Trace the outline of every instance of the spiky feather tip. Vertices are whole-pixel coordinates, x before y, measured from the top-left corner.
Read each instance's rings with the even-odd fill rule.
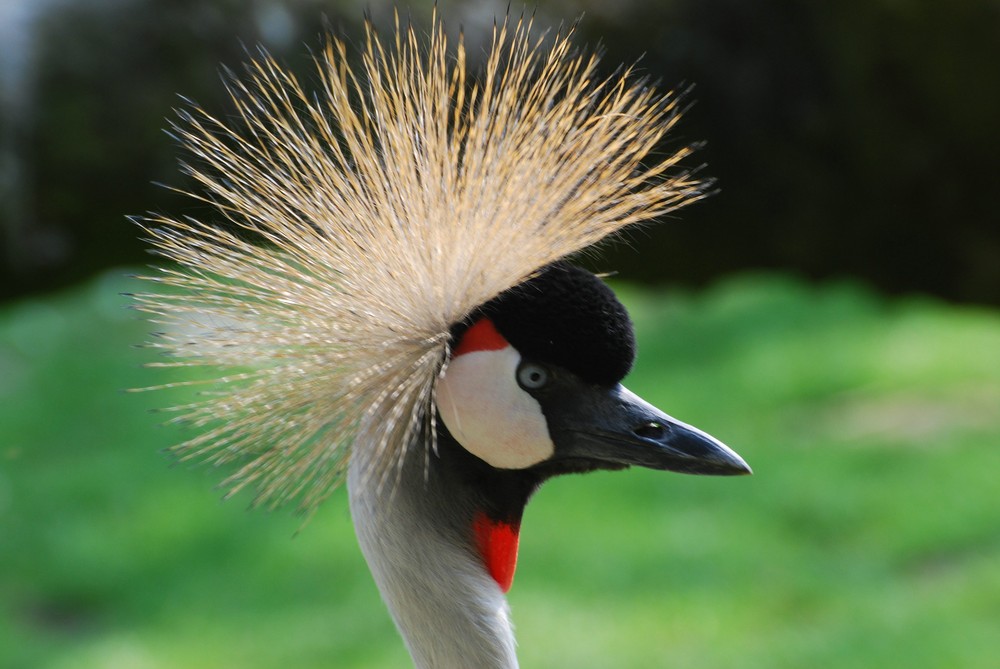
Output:
[[[183,112],[172,130],[193,158],[184,165],[201,190],[187,194],[213,207],[216,221],[152,217],[142,223],[156,251],[173,262],[149,278],[161,287],[136,297],[136,304],[167,329],[152,345],[170,354],[164,365],[213,369],[200,401],[177,409],[180,418],[203,431],[173,450],[182,458],[237,465],[225,483],[230,489],[255,488],[257,502],[276,505],[296,498],[303,509],[312,508],[337,486],[349,457],[362,458],[373,478],[384,482],[410,448],[433,449],[434,384],[447,361],[449,327],[480,305],[527,278],[541,266],[582,249],[623,228],[687,204],[701,195],[701,182],[676,168],[690,148],[666,156],[654,153],[678,117],[677,100],[636,82],[628,70],[601,80],[596,56],[575,53],[571,30],[550,39],[532,37],[531,20],[506,21],[496,27],[482,76],[468,75],[463,40],[451,48],[437,16],[425,41],[398,21],[388,44],[368,24],[359,68],[349,67],[345,42],[332,37],[316,60],[320,88],[313,95],[267,55],[247,65],[245,76],[228,84],[235,115],[223,121],[198,108]]]

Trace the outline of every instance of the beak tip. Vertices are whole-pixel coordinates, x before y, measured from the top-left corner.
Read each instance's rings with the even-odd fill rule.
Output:
[[[725,471],[722,473],[734,476],[748,476],[753,474],[753,471],[749,464],[738,454],[727,447],[722,447],[726,449],[724,453],[725,459]]]
[[[737,460],[728,460],[724,462],[718,462],[703,469],[694,473],[714,474],[720,476],[749,476],[753,474],[752,468],[741,459]]]
[[[734,472],[735,475],[740,476],[750,476],[754,474],[753,470],[747,463],[743,462],[741,467],[737,468],[737,471]]]

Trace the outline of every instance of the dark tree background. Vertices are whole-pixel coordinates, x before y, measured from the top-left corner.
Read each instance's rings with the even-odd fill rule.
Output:
[[[702,284],[725,274],[754,269],[779,269],[814,278],[853,276],[889,292],[924,292],[955,300],[1000,304],[1000,219],[996,206],[1000,177],[1000,4],[994,0],[958,0],[954,2],[846,0],[840,2],[701,0],[594,2],[538,2],[536,23],[557,26],[583,15],[580,44],[603,48],[608,74],[616,64],[639,61],[639,70],[665,87],[695,86],[688,99],[695,103],[671,141],[707,143],[697,156],[720,189],[713,197],[606,247],[599,265],[634,279]],[[1,298],[58,288],[114,264],[147,262],[137,230],[123,217],[151,210],[183,215],[193,206],[153,182],[183,185],[176,168],[177,148],[162,131],[181,94],[220,114],[226,113],[220,66],[237,67],[260,42],[292,67],[308,67],[308,48],[316,46],[326,25],[359,42],[364,3],[309,0],[107,0],[60,4],[33,21],[28,86],[6,87],[0,102],[0,182]],[[463,25],[469,45],[485,44],[493,16],[506,12],[506,2],[439,2],[450,29]],[[413,2],[414,21],[428,26],[430,2]],[[375,21],[388,30],[392,12],[374,6]]]

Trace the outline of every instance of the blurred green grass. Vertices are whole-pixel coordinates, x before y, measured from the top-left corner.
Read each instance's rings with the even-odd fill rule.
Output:
[[[757,475],[741,479],[694,478],[639,470],[558,479],[543,487],[526,512],[518,574],[511,596],[524,667],[868,668],[878,666],[994,668],[1000,608],[1000,320],[994,313],[915,299],[887,301],[849,283],[813,287],[777,276],[745,276],[693,295],[618,287],[636,321],[641,353],[628,385],[675,416],[716,434],[748,458]],[[334,495],[305,527],[292,513],[247,512],[248,498],[220,503],[219,474],[202,467],[172,466],[160,450],[184,435],[147,410],[171,403],[171,392],[128,394],[123,389],[161,383],[164,372],[140,367],[150,352],[133,348],[149,329],[117,294],[135,288],[117,272],[68,293],[6,306],[0,318],[0,668],[403,667],[409,663],[355,545],[343,492]]]

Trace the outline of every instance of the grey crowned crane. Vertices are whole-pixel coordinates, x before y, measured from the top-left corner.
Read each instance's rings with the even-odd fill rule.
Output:
[[[634,81],[628,70],[603,80],[596,73],[597,58],[574,53],[568,33],[547,41],[531,38],[531,21],[499,24],[481,77],[467,77],[463,42],[451,51],[437,18],[425,41],[398,23],[387,45],[369,25],[358,71],[348,65],[345,43],[332,38],[316,60],[320,91],[312,95],[266,55],[229,83],[235,115],[222,121],[197,108],[182,111],[173,131],[193,157],[184,167],[199,186],[192,196],[215,209],[216,221],[151,217],[141,222],[157,252],[174,262],[151,277],[159,287],[136,297],[137,305],[166,326],[153,345],[170,355],[164,365],[203,366],[215,372],[200,400],[177,410],[200,434],[175,448],[178,457],[231,466],[230,490],[255,489],[257,503],[274,506],[294,500],[308,512],[346,478],[352,515],[361,549],[417,667],[516,667],[515,645],[505,595],[513,578],[522,510],[537,487],[552,475],[638,466],[696,474],[745,474],[751,471],[740,457],[717,440],[664,414],[620,385],[636,354],[631,322],[622,304],[597,276],[568,264],[566,257],[633,223],[676,209],[700,197],[703,183],[678,167],[688,147],[666,156],[655,152],[678,117],[677,100]]]

